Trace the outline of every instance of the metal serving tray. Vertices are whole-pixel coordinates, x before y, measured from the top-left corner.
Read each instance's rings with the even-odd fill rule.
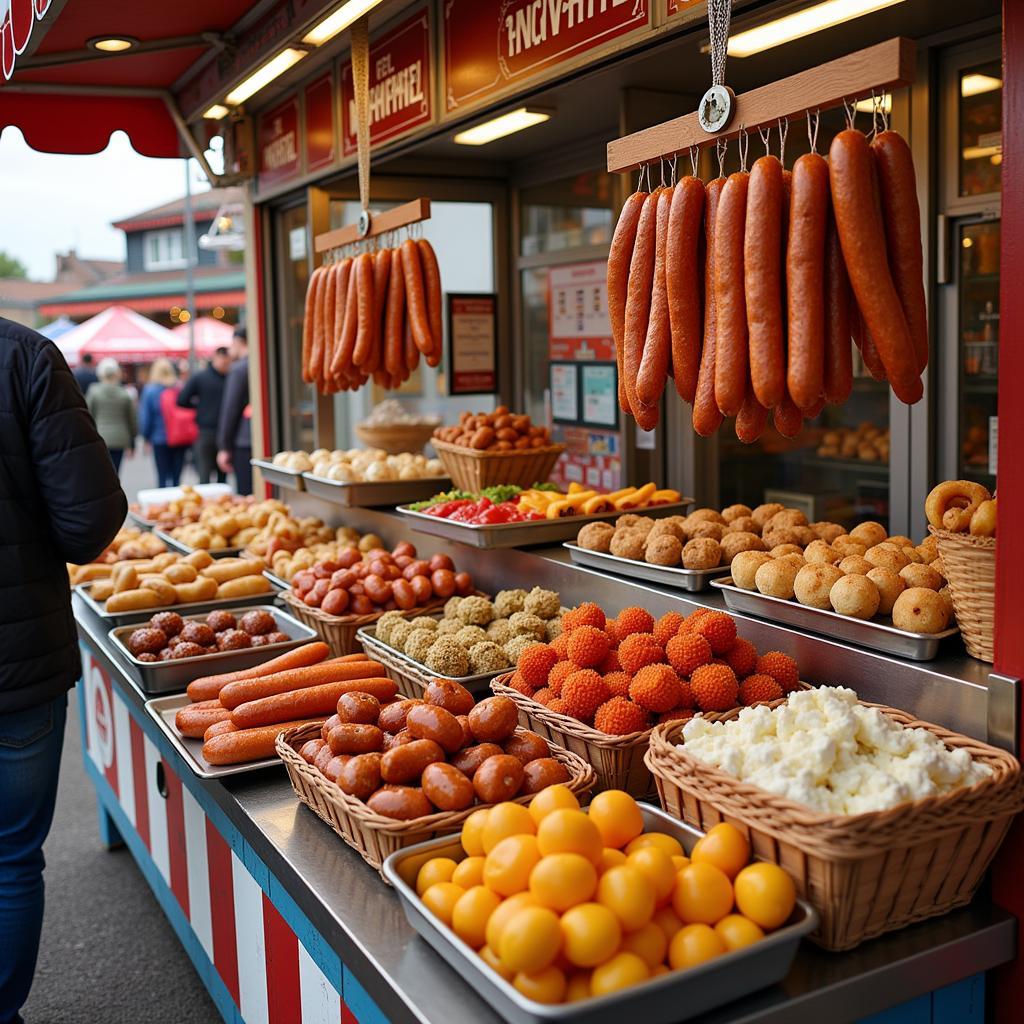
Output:
[[[723,579],[711,581],[711,586],[722,591],[727,606],[733,610],[856,644],[886,654],[917,661],[931,660],[937,657],[940,641],[959,632],[956,626],[935,634],[913,633],[894,627],[888,617],[864,620],[842,615],[835,612],[802,605],[795,601],[772,597],[740,588],[734,584],[731,575]]]
[[[451,483],[450,477],[444,476],[418,479],[374,482],[338,482],[306,472],[302,474],[305,481],[305,490],[313,495],[345,507],[359,507],[392,506],[429,499]]]
[[[305,490],[302,471],[288,469],[274,465],[270,460],[254,459],[249,460],[252,466],[259,468],[265,480],[277,486],[292,490],[301,491]]]
[[[623,511],[618,510],[594,515],[567,516],[557,519],[490,525],[476,525],[457,522],[433,516],[400,505],[396,511],[410,518],[410,526],[414,530],[472,546],[489,549],[517,547],[557,543],[575,537],[581,527],[592,522],[613,521],[623,515],[632,514],[661,518],[677,514],[685,515],[687,507],[692,504],[694,499],[682,498],[679,502]]]
[[[282,578],[276,575],[269,570],[264,570],[263,575],[270,581],[272,585],[280,590],[290,590],[291,584]]]
[[[203,740],[182,737],[175,725],[175,715],[178,710],[192,703],[184,693],[151,699],[145,703],[145,709],[178,752],[195,775],[205,779],[214,779],[248,772],[283,764],[277,756],[247,763],[219,766],[210,765],[202,756]]]
[[[140,513],[129,509],[127,516],[128,519],[141,529],[146,531],[153,530],[156,525],[156,521],[147,519]]]
[[[130,653],[126,645],[127,637],[142,624],[138,623],[113,628],[108,635],[142,691],[147,694],[160,694],[180,692],[194,679],[204,675],[232,672],[250,668],[269,659],[264,652],[272,657],[316,639],[316,632],[273,604],[257,604],[231,611],[238,617],[251,610],[265,610],[274,617],[278,630],[289,635],[290,641],[162,662],[142,662]]]
[[[135,624],[148,620],[154,614],[165,611],[174,611],[185,616],[202,614],[217,609],[233,610],[241,607],[250,606],[261,600],[272,601],[276,595],[271,591],[265,594],[252,594],[226,598],[212,598],[208,601],[184,603],[114,613],[106,612],[105,603],[101,604],[91,597],[91,583],[78,586],[77,591],[93,613],[112,626]]]
[[[193,548],[182,541],[163,531],[154,529],[154,535],[163,541],[170,549],[175,550],[183,554],[191,554],[199,550],[205,550],[215,559],[226,557],[239,557],[245,549],[244,547],[233,547],[215,550]]]
[[[415,878],[420,866],[432,857],[445,856],[458,861],[466,857],[458,836],[443,837],[397,851],[385,860],[382,871],[399,896],[410,924],[474,989],[500,1016],[515,1024],[546,1022],[570,1024],[621,1024],[626,1019],[642,1020],[646,1024],[674,1024],[783,980],[791,968],[800,940],[816,928],[819,916],[807,903],[799,900],[789,923],[754,945],[724,955],[685,971],[675,971],[612,994],[571,1004],[549,1005],[529,1000],[482,962],[477,954],[427,910],[415,892]],[[645,826],[675,836],[688,853],[702,834],[653,806],[640,803]]]
[[[693,592],[706,590],[710,581],[716,577],[729,574],[730,570],[728,565],[705,570],[691,570],[680,567],[655,565],[583,548],[574,543],[566,542],[563,546],[568,549],[573,562],[579,565],[632,578],[653,582],[665,587]]]

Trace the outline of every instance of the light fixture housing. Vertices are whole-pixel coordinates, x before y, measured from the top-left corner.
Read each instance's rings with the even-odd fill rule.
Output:
[[[896,5],[905,0],[824,0],[824,1],[730,36],[728,43],[728,55],[735,57],[747,57],[871,13]]]
[[[965,98],[974,96],[1002,88],[1002,79],[993,76],[977,73],[968,73],[961,78],[960,87],[961,96]]]
[[[328,41],[379,4],[382,0],[348,0],[314,26],[303,38],[303,42],[309,45],[318,46]]]
[[[459,132],[454,137],[453,142],[463,145],[483,145],[549,120],[553,110],[537,107],[521,107]]]
[[[869,97],[857,101],[854,105],[856,111],[862,113],[873,114],[878,107],[877,99]],[[892,109],[892,95],[889,93],[884,93],[881,98],[881,103],[880,108],[882,113],[890,114]]]
[[[136,37],[122,36],[100,36],[89,39],[86,45],[93,50],[103,53],[113,54],[126,52],[138,47],[140,41]]]
[[[229,108],[221,104],[212,104],[207,110],[203,112],[202,116],[204,119],[219,120],[227,116],[230,112]]]
[[[292,67],[307,55],[308,50],[295,47],[288,47],[266,62],[229,92],[225,98],[225,105],[236,106],[243,103]]]

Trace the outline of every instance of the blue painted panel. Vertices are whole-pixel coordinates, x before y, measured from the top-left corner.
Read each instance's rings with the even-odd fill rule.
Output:
[[[932,1024],[985,1024],[985,973],[980,973],[933,992],[933,1009]]]

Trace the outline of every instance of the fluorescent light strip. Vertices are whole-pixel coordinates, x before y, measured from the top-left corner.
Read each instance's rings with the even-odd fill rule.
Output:
[[[454,142],[465,145],[482,145],[549,120],[550,113],[539,110],[523,107],[458,133],[454,137]]]
[[[239,105],[259,91],[290,68],[307,55],[307,51],[294,48],[289,48],[282,51],[234,88],[225,98],[225,102],[230,105]]]
[[[349,0],[313,27],[303,38],[304,43],[318,46],[331,39],[359,18],[367,13],[381,2],[381,0]]]
[[[874,113],[877,101],[873,98],[867,98],[859,100],[854,104],[856,111],[869,114]],[[881,111],[886,114],[890,114],[892,109],[892,98],[891,94],[886,93],[882,95],[881,104]]]
[[[960,89],[962,97],[970,97],[1002,88],[1002,79],[979,73],[971,73],[963,76],[961,80]]]
[[[867,14],[875,12],[902,2],[904,0],[825,0],[827,1],[731,36],[728,43],[728,55],[736,57],[747,57],[771,48],[812,34]]]
[[[213,104],[201,115],[205,119],[217,120],[222,119],[230,113],[229,107],[219,104]]]

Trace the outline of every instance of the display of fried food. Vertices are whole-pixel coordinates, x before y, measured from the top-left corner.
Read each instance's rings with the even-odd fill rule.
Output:
[[[938,529],[961,533],[966,532],[978,537],[994,537],[996,533],[996,497],[978,482],[965,480],[947,480],[935,486],[929,494],[925,503],[925,513],[930,525]]]
[[[67,567],[72,584],[80,582],[78,578],[83,570],[89,567],[108,567],[105,575],[109,575],[109,567],[119,562],[152,558],[167,551],[167,545],[152,533],[135,528],[123,527],[100,556],[94,562],[81,565],[69,563]]]
[[[429,459],[421,453],[406,452],[391,454],[382,449],[360,448],[333,451],[321,448],[309,453],[302,451],[285,451],[274,456],[274,465],[288,469],[312,473],[317,476],[342,483],[411,480],[446,477],[444,468],[438,459]]]
[[[439,427],[434,432],[434,437],[440,440],[481,451],[506,451],[548,447],[552,444],[548,427],[534,425],[529,415],[511,413],[506,406],[499,406],[491,413],[480,413],[461,412],[458,425]]]
[[[253,541],[275,516],[287,516],[288,507],[279,500],[268,499],[257,503],[247,502],[209,503],[202,508],[196,521],[173,528],[169,534],[191,548],[215,551],[246,547]]]
[[[817,455],[827,458],[838,458],[857,459],[862,461],[887,463],[889,459],[890,445],[890,428],[883,429],[868,421],[862,421],[856,428],[840,427],[824,431],[816,451]]]
[[[183,493],[180,498],[161,504],[154,504],[145,506],[133,505],[132,509],[154,524],[155,528],[167,533],[177,527],[198,522],[206,509],[213,509],[222,514],[237,512],[250,507],[256,502],[252,496],[243,497],[229,494],[211,498],[205,498],[192,487],[187,485],[181,488]]]

